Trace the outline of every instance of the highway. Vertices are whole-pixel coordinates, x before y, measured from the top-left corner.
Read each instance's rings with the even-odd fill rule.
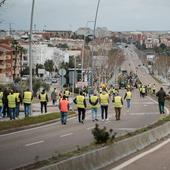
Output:
[[[93,142],[93,137],[90,131],[94,128],[95,124],[91,119],[91,115],[90,111],[87,111],[86,116],[86,120],[84,124],[78,123],[77,117],[69,120],[67,125],[62,125],[58,122],[52,124],[30,129],[25,130],[3,135],[0,135],[0,169],[4,170],[11,169],[24,165],[35,162],[35,160],[42,160],[50,157],[55,154],[62,153],[69,151],[74,150],[79,146],[80,147],[85,146]],[[150,124],[158,120],[160,116],[158,109],[157,102],[150,98],[151,97],[140,98],[138,90],[135,89],[133,92],[132,107],[129,112],[126,109],[126,104],[124,101],[124,107],[122,111],[121,120],[116,122],[112,103],[110,100],[109,111],[109,121],[101,121],[100,117],[98,122],[101,127],[106,126],[108,130],[111,128],[120,135],[131,131],[135,131],[136,129],[141,128]],[[126,61],[127,63],[131,62],[130,66],[133,67],[133,63],[135,58],[131,60],[127,57]],[[124,96],[125,90],[121,90],[122,97]],[[147,75],[149,81],[151,76]],[[166,108],[166,113],[169,114],[169,112]],[[143,81],[146,81],[146,75]],[[142,73],[142,69],[138,74]],[[126,56],[132,56],[130,54]],[[100,109],[98,114],[100,115]],[[126,49],[128,54],[128,49]]]

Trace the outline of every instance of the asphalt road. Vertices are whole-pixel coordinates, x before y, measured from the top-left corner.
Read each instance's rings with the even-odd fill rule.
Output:
[[[61,153],[76,149],[78,145],[79,147],[87,145],[93,141],[93,137],[91,133],[91,129],[93,129],[96,123],[92,122],[90,112],[88,112],[86,118],[84,125],[78,123],[77,118],[73,118],[69,120],[66,126],[61,125],[60,122],[58,122],[48,125],[36,128],[21,131],[4,135],[0,135],[0,169],[4,169],[3,170],[15,168],[19,166],[33,162],[35,162],[36,158],[40,160],[50,157],[57,153]],[[111,128],[120,135],[127,132],[136,130],[137,128],[141,128],[158,120],[160,116],[158,112],[158,108],[157,103],[148,97],[144,98],[140,98],[137,89],[133,93],[132,108],[128,113],[125,105],[122,111],[122,116],[120,121],[115,121],[114,112],[113,108],[112,103],[110,103],[109,110],[109,121],[102,122],[101,120],[98,122],[101,127],[106,126],[108,130]],[[121,91],[122,96],[124,95],[124,91]]]
[[[93,141],[93,137],[90,131],[94,128],[95,124],[91,119],[91,115],[89,110],[86,115],[86,120],[84,124],[79,124],[76,117],[69,120],[66,126],[61,125],[60,122],[58,122],[48,125],[26,130],[21,131],[4,135],[0,135],[0,169],[5,170],[9,169],[13,169],[22,165],[31,163],[38,159],[39,160],[45,159],[50,157],[56,154],[74,150],[79,146],[79,147],[87,145]],[[140,98],[137,90],[133,90],[132,108],[128,112],[126,108],[126,103],[124,103],[124,107],[122,111],[121,121],[115,121],[115,114],[113,109],[113,105],[114,104],[110,103],[109,110],[109,121],[102,122],[99,116],[100,121],[98,122],[101,127],[106,126],[108,130],[111,128],[120,135],[130,131],[133,131],[137,129],[148,125],[154,122],[160,118],[160,115],[158,111],[158,107],[156,102],[152,99],[148,97],[144,98]],[[129,67],[129,62],[131,62],[130,67],[133,67],[133,60],[137,64],[138,59],[135,53],[133,51],[134,57],[129,57],[133,54],[127,50],[126,67]],[[147,78],[144,78],[143,81],[150,80],[150,76],[146,74]],[[139,73],[140,77],[143,73],[142,69]],[[122,97],[126,91],[121,91]],[[125,49],[128,50],[132,49]],[[100,116],[100,110],[99,113]]]

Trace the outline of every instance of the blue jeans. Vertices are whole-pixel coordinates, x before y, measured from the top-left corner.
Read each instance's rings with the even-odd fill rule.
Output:
[[[16,106],[16,111],[15,109],[16,113],[15,112],[17,118],[18,116],[19,118],[20,105],[20,103],[17,103]]]
[[[66,112],[61,112],[61,124],[66,124],[67,122],[67,117],[68,113]]]
[[[131,106],[131,99],[126,99],[127,105],[128,110]]]
[[[91,110],[92,116],[92,120],[97,120],[97,108],[92,108]]]
[[[25,117],[28,117],[30,114],[30,104],[28,104],[24,103],[24,109]]]
[[[3,110],[3,106],[0,106],[0,119],[2,116]]]
[[[16,116],[15,113],[16,112],[15,109],[17,108],[9,108],[10,117],[11,121],[13,118],[14,120]]]

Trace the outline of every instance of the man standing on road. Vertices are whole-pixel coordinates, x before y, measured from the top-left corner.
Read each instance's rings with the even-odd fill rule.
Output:
[[[43,113],[43,107],[45,111],[46,114],[47,112],[47,108],[48,96],[46,92],[45,93],[45,89],[43,89],[39,96],[40,103],[41,107],[41,113]]]
[[[89,102],[91,105],[92,119],[92,121],[98,121],[98,118],[97,113],[99,100],[97,95],[96,94],[95,92],[91,97],[90,95]]]
[[[159,88],[161,89],[156,93],[157,98],[158,96],[158,101],[160,114],[164,114],[165,113],[164,110],[165,100],[167,96],[164,90],[163,91],[163,87]]]
[[[107,120],[108,120],[108,110],[109,100],[109,96],[107,92],[106,92],[104,88],[101,95],[100,93],[100,97],[99,100],[100,98],[101,109],[101,113],[102,121]]]
[[[80,93],[80,95],[79,95],[73,100],[74,102],[77,106],[78,112],[78,119],[79,123],[82,123],[83,125],[85,118],[86,105],[86,101],[82,91]]]
[[[53,105],[54,107],[56,102],[57,96],[56,89],[55,87],[51,94],[51,98]]]
[[[30,108],[31,110],[31,105],[33,97],[32,92],[28,89],[24,92],[23,97],[24,109],[25,117],[26,117],[30,116],[31,112]]]
[[[21,95],[18,90],[15,90],[14,96],[15,95],[17,99],[16,108],[15,112],[16,110],[16,117],[19,118],[20,106],[21,103],[22,105],[22,99]]]
[[[113,99],[114,106],[116,115],[115,114],[116,120],[120,120],[121,110],[123,105],[123,101],[121,97],[118,93],[116,93],[114,98]]]
[[[9,110],[10,116],[10,120],[14,119],[15,121],[16,114],[15,116],[16,110],[15,112],[17,100],[16,96],[13,92],[13,90],[11,90],[9,95],[7,97]]]
[[[59,107],[61,114],[61,123],[62,125],[66,125],[67,121],[67,117],[69,109],[69,102],[66,97],[65,94],[62,99],[61,99],[59,103]]]
[[[127,89],[127,90],[126,94],[125,92],[124,101],[126,98],[127,106],[128,112],[131,106],[132,93],[131,93],[130,89]]]

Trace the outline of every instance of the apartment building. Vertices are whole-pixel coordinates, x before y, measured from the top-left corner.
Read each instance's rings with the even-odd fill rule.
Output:
[[[0,78],[1,82],[5,82],[9,80],[12,80],[13,78],[13,52],[11,48],[7,46],[0,44]]]

